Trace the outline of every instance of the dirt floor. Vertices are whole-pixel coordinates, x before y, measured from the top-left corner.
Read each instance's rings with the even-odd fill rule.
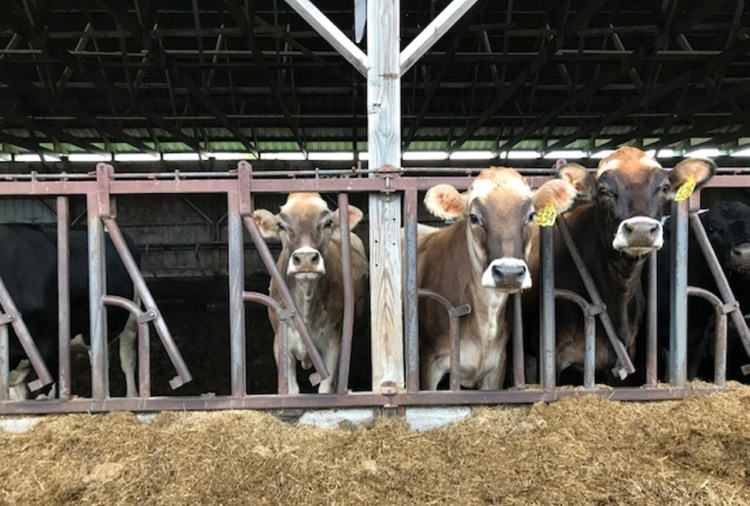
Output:
[[[370,426],[321,429],[289,424],[268,414],[255,412],[161,413],[150,423],[141,423],[130,413],[46,417],[24,434],[0,433],[0,504],[276,504],[280,505],[347,504],[477,504],[750,504],[750,388],[733,384],[730,393],[705,395],[679,402],[621,403],[591,396],[526,407],[477,408],[473,417],[453,426],[420,433],[410,432],[400,419],[380,418]]]

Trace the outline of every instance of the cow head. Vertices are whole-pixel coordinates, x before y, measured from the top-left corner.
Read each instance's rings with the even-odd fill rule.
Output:
[[[339,231],[341,218],[338,210],[331,211],[318,193],[290,193],[279,213],[275,215],[264,209],[255,210],[253,217],[262,235],[266,238],[275,238],[280,240],[282,244],[281,258],[287,258],[286,275],[306,279],[313,279],[326,273],[325,258],[328,246],[333,235]],[[360,221],[363,215],[362,211],[353,206],[349,206],[347,218],[350,228],[354,228]]]
[[[728,273],[734,273],[750,277],[750,205],[737,201],[723,201],[714,206],[702,216],[702,222],[715,252],[721,264]]]
[[[517,291],[531,286],[531,278],[526,261],[530,250],[532,229],[535,221],[536,211],[550,205],[559,213],[568,208],[575,198],[575,188],[568,183],[560,180],[550,180],[534,193],[519,173],[510,168],[491,168],[481,172],[465,193],[460,193],[452,186],[445,184],[437,185],[429,190],[425,198],[426,207],[433,215],[445,219],[463,219],[465,223],[469,258],[474,270],[481,274],[481,285],[507,292]]]
[[[665,203],[674,198],[676,191],[687,183],[699,188],[715,173],[715,166],[712,161],[701,159],[686,159],[670,171],[665,170],[655,159],[639,149],[632,147],[623,147],[601,160],[595,176],[591,176],[583,167],[575,164],[568,164],[558,170],[559,177],[571,183],[579,190],[588,190],[599,215],[599,224],[604,237],[611,237],[613,250],[632,257],[639,257],[660,248],[663,244],[663,232],[660,220]]]

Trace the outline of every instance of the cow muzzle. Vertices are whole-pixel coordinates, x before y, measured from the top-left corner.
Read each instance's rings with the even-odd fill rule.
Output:
[[[745,273],[750,272],[750,242],[736,245],[731,249],[730,255],[729,266],[731,270]]]
[[[663,233],[662,224],[657,220],[647,217],[639,216],[623,220],[620,224],[614,238],[612,245],[614,249],[630,256],[639,256],[647,254],[662,247],[663,243]]]
[[[505,291],[514,292],[531,287],[531,278],[528,267],[525,261],[513,258],[501,258],[492,261],[484,272],[481,280],[483,287],[493,288]]]
[[[287,275],[305,277],[316,277],[325,274],[325,265],[322,256],[318,250],[310,247],[301,247],[294,251],[290,257],[287,270]]]

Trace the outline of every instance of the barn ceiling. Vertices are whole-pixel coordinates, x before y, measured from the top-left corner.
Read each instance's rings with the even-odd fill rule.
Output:
[[[322,151],[358,153],[366,151],[366,80],[282,0],[98,0],[5,0],[0,21],[0,153],[31,153],[68,156],[75,153],[180,152],[240,152],[252,158],[286,151],[308,155]],[[744,0],[583,1],[481,0],[402,79],[403,149],[409,151],[491,151],[496,157],[513,150],[530,150],[541,154],[574,149],[590,154],[627,143],[682,152],[709,147],[726,154],[750,145],[750,14]],[[402,0],[402,48],[450,2],[445,0]],[[353,39],[353,0],[314,0],[315,5]]]

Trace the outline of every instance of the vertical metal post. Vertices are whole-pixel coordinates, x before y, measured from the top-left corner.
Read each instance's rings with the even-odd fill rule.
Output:
[[[69,286],[70,280],[69,255],[69,204],[68,197],[59,196],[56,201],[57,209],[58,294],[58,333],[59,343],[58,350],[59,378],[58,382],[59,392],[59,398],[63,400],[69,399],[71,394],[70,343],[70,295]]]
[[[403,330],[401,267],[400,229],[401,213],[401,202],[396,194],[369,195],[370,234],[371,324],[372,336],[373,390],[385,392],[404,387]],[[367,32],[369,65],[367,76],[368,91],[367,96],[369,167],[379,168],[385,165],[400,166],[401,131],[400,58],[400,0],[372,0],[367,3],[368,28]]]
[[[100,216],[99,197],[98,193],[88,193],[87,198],[88,232],[89,282],[89,298],[91,345],[90,352],[92,368],[92,397],[96,400],[102,400],[109,396],[108,365],[108,354],[106,308],[101,301],[106,292],[106,275],[104,249],[104,228]]]
[[[540,311],[540,338],[539,368],[543,390],[553,390],[556,382],[555,357],[556,340],[555,335],[555,304],[554,251],[553,246],[554,228],[549,226],[539,227],[541,282]]]
[[[350,367],[354,320],[355,300],[351,259],[351,241],[349,221],[349,202],[347,193],[341,192],[338,197],[338,209],[340,218],[341,250],[342,270],[344,299],[341,342],[337,378],[336,392],[341,395],[347,393]]]
[[[9,397],[9,340],[8,322],[5,322],[0,324],[0,400],[7,400]]]
[[[512,342],[513,364],[513,368],[514,388],[521,389],[525,387],[525,369],[523,343],[523,329],[522,306],[522,294],[519,292],[513,295],[513,329]]]
[[[142,398],[147,398],[151,396],[150,361],[150,335],[148,323],[138,323],[138,338],[137,342],[138,352],[139,396]]]
[[[674,387],[684,388],[687,381],[687,271],[688,249],[688,218],[689,202],[685,200],[672,203],[672,234],[673,238],[671,256],[670,327],[670,362],[669,366],[670,382]]]
[[[405,345],[406,377],[408,392],[417,392],[419,388],[419,354],[418,331],[418,306],[419,302],[417,280],[417,189],[409,189],[404,195],[405,266],[404,268],[405,284],[404,311],[406,340]]]
[[[646,386],[654,386],[658,381],[658,364],[657,321],[658,317],[657,310],[657,252],[652,252],[649,258],[647,266],[648,270],[647,322],[647,338],[646,361]]]
[[[247,394],[246,385],[245,320],[243,295],[244,289],[243,223],[239,213],[239,201],[237,192],[228,192],[227,196],[228,204],[228,215],[227,219],[228,229],[229,296],[230,322],[231,378],[232,397],[243,397]]]

